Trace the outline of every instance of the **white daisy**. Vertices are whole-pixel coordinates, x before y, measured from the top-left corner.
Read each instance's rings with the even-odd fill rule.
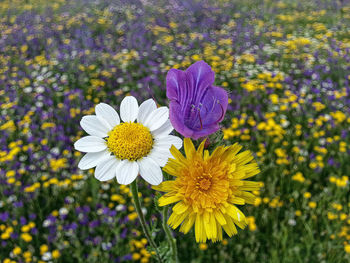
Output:
[[[75,149],[87,153],[80,161],[78,167],[83,170],[92,168],[96,166],[95,173],[95,177],[101,181],[106,181],[111,179],[116,176],[118,183],[126,185],[134,181],[138,174],[145,180],[152,185],[157,185],[161,183],[163,175],[160,167],[164,166],[171,155],[169,150],[173,144],[177,149],[182,148],[182,140],[178,137],[169,135],[173,128],[169,120],[169,111],[167,107],[161,107],[157,108],[155,102],[151,99],[144,101],[139,107],[136,99],[131,96],[127,96],[122,101],[120,107],[120,119],[117,112],[110,106],[104,103],[98,104],[95,108],[96,115],[89,115],[82,118],[80,125],[89,135],[81,138],[74,145]]]

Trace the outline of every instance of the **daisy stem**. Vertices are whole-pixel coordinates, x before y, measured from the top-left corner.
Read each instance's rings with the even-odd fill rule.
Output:
[[[132,196],[134,203],[135,208],[144,233],[149,243],[153,248],[156,254],[158,261],[162,263],[163,262],[160,256],[157,246],[153,240],[152,238],[147,224],[141,208],[141,205],[138,193],[138,189],[137,184],[135,179],[131,184],[131,190]]]
[[[177,249],[176,240],[172,235],[171,230],[168,225],[167,223],[168,211],[168,207],[166,206],[164,207],[162,212],[163,212],[162,216],[163,216],[162,226],[166,234],[168,241],[170,248],[171,246],[172,254],[172,258],[174,263],[176,263],[178,262]]]

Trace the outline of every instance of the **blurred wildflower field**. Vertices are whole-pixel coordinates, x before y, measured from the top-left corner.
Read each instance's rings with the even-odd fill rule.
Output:
[[[5,0],[0,3],[0,262],[68,262],[155,262],[143,237],[131,199],[129,187],[117,184],[115,179],[102,184],[93,177],[94,169],[85,172],[76,168],[82,153],[73,150],[73,143],[85,134],[79,125],[81,116],[94,113],[94,106],[101,101],[117,106],[125,95],[130,94],[141,100],[154,97],[159,105],[168,105],[165,93],[165,76],[170,68],[184,69],[198,60],[205,60],[216,73],[215,84],[229,91],[229,105],[223,127],[223,137],[226,144],[238,142],[253,152],[262,172],[254,178],[264,184],[253,206],[245,206],[241,209],[248,217],[248,227],[232,237],[216,243],[196,244],[193,235],[176,232],[180,262],[350,262],[350,16],[350,2],[330,0],[291,1],[251,0],[244,1],[146,0],[51,0]],[[139,180],[146,217],[153,227],[156,242],[161,243],[165,238],[160,229],[161,219],[154,202],[154,190]]]

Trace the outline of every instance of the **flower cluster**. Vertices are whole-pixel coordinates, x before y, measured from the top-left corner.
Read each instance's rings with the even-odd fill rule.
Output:
[[[102,103],[98,104],[95,109],[96,115],[89,115],[82,118],[80,125],[89,135],[78,140],[74,145],[78,151],[88,152],[80,161],[78,166],[82,169],[89,169],[97,166],[95,170],[95,177],[101,181],[106,181],[116,177],[118,182],[125,185],[132,183],[139,173],[150,185],[159,185],[162,181],[162,174],[160,167],[167,165],[162,169],[167,173],[176,177],[175,181],[166,181],[154,189],[168,193],[159,199],[160,206],[177,203],[172,209],[173,213],[168,220],[168,224],[174,228],[181,226],[180,231],[186,233],[195,225],[196,241],[203,243],[207,240],[219,241],[223,240],[222,227],[229,236],[237,233],[236,225],[243,229],[248,224],[244,215],[235,205],[254,204],[255,198],[251,191],[258,191],[261,186],[258,182],[242,181],[259,173],[259,169],[250,152],[246,151],[239,153],[242,147],[237,144],[229,147],[220,146],[210,155],[208,149],[204,152],[205,139],[196,151],[190,137],[197,139],[211,134],[219,130],[219,122],[223,120],[228,102],[227,92],[223,88],[213,86],[215,73],[211,69],[203,60],[191,65],[185,72],[173,69],[167,73],[167,95],[170,101],[170,121],[167,107],[157,108],[155,102],[151,99],[145,101],[139,107],[136,99],[131,96],[125,97],[121,103],[120,108],[121,124],[118,113],[109,105]],[[178,151],[182,146],[182,139],[169,134],[173,129],[173,125],[178,133],[188,137],[184,139],[186,158]]]
[[[21,262],[128,262],[155,261],[156,255],[150,254],[150,242],[144,243],[137,212],[132,205],[130,185],[118,184],[117,169],[114,174],[117,179],[99,182],[94,176],[100,163],[85,170],[79,169],[83,153],[74,149],[74,143],[89,134],[78,125],[84,116],[97,116],[96,106],[105,103],[114,108],[123,124],[120,105],[125,97],[134,97],[139,104],[153,97],[157,107],[169,107],[169,124],[184,128],[168,133],[178,137],[199,135],[199,139],[192,140],[196,153],[205,137],[204,132],[218,130],[204,142],[203,161],[207,149],[210,156],[218,156],[215,147],[232,146],[237,142],[255,155],[261,171],[254,179],[264,182],[262,190],[245,191],[257,197],[252,205],[233,204],[246,215],[247,230],[242,231],[235,225],[239,234],[229,239],[222,224],[223,241],[196,244],[196,221],[187,235],[174,230],[179,250],[179,261],[224,262],[232,258],[249,262],[264,262],[268,259],[279,261],[286,258],[296,261],[315,262],[345,262],[350,260],[349,170],[350,138],[349,133],[350,113],[349,34],[350,10],[348,1],[311,0],[301,5],[293,1],[228,0],[216,1],[145,0],[139,1],[108,0],[92,1],[74,0],[70,1],[6,0],[0,3],[0,261],[8,263]],[[158,244],[165,240],[159,210],[185,202],[181,200],[162,207],[154,206],[160,195],[141,176],[132,183],[137,182],[142,212],[153,233],[154,241]],[[181,97],[174,85],[166,85],[168,72],[191,94],[194,86],[185,86],[193,82],[192,74],[201,68],[206,71],[204,91],[209,94],[219,86],[227,91],[228,102],[226,112],[224,102],[220,98],[217,104],[209,97],[193,101]],[[128,154],[123,150],[112,150],[113,145],[121,144],[116,135],[104,151],[110,156]],[[151,143],[147,132],[141,151],[130,157],[137,163]],[[163,181],[175,183],[178,178],[163,172]],[[168,146],[168,163],[176,161]],[[203,108],[203,102],[213,102],[212,108]],[[204,122],[204,115],[212,112],[213,118]],[[183,148],[178,148],[184,160],[188,158]],[[177,228],[182,231],[189,214]],[[115,134],[120,134],[128,124],[119,127]],[[140,127],[137,119],[129,125]],[[108,136],[96,136],[107,142]],[[193,207],[187,202],[188,212]],[[166,97],[168,88],[172,97]],[[203,180],[202,187],[210,185]],[[170,252],[168,246],[161,251]],[[158,171],[164,166],[159,163]]]

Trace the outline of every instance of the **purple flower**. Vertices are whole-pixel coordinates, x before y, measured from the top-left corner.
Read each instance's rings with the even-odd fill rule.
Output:
[[[9,217],[9,213],[7,212],[2,212],[4,213],[0,213],[0,221],[4,221],[3,222],[7,221]]]
[[[189,137],[195,139],[209,135],[215,132],[220,128],[219,123],[223,120],[228,104],[228,96],[226,91],[222,88],[213,86],[215,75],[210,66],[203,61],[199,61],[190,66],[185,72],[177,69],[172,69],[168,72],[166,80],[167,90],[167,96],[170,101],[169,110],[170,120],[175,130],[185,137]]]

